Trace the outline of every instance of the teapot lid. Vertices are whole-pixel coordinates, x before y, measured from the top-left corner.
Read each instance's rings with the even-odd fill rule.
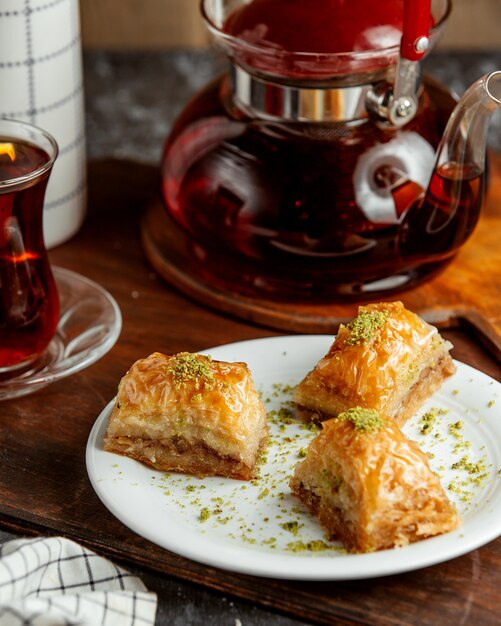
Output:
[[[381,72],[394,65],[398,59],[402,30],[404,0],[386,0],[379,2],[371,0],[246,0],[227,2],[222,0],[203,0],[202,9],[207,25],[235,62],[249,70],[280,79],[305,79],[352,78],[357,83],[357,75]],[[433,44],[450,10],[450,0],[433,0],[431,40]]]

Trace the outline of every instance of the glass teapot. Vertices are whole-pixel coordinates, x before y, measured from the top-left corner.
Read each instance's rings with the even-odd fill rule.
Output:
[[[450,10],[449,0],[393,0],[381,3],[352,0],[202,0],[202,14],[210,31],[231,61],[228,73],[207,86],[184,109],[167,140],[162,161],[162,192],[167,211],[186,236],[189,257],[201,279],[219,289],[253,297],[315,302],[373,298],[414,286],[445,266],[469,237],[477,223],[483,197],[487,127],[492,111],[501,105],[501,71],[480,78],[458,102],[444,86],[429,78],[420,81],[420,61],[440,35]]]

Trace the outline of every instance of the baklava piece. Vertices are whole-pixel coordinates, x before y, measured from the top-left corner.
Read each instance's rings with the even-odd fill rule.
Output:
[[[121,380],[105,438],[105,450],[131,457],[160,470],[170,470],[193,474],[200,477],[217,475],[240,479],[252,479],[255,475],[258,455],[267,438],[267,422],[265,408],[256,391],[249,369],[245,363],[220,362],[198,354],[182,353],[172,356],[155,353],[146,358],[137,361]]]
[[[322,420],[334,416],[354,406],[372,408],[396,420],[401,427],[442,384],[444,380],[455,372],[455,366],[449,352],[452,345],[441,337],[435,328],[404,307],[401,302],[361,305],[357,318],[347,325],[341,325],[337,336],[328,353],[300,383],[295,389],[294,400],[301,415],[306,418]]]
[[[455,509],[446,496],[437,477],[431,470],[426,456],[415,443],[407,439],[393,420],[382,417],[377,411],[357,407],[323,423],[322,431],[310,444],[305,459],[297,466],[291,482],[292,492],[309,508],[332,539],[339,539],[351,552],[367,552],[404,546],[412,542],[453,530],[459,525],[459,519]]]

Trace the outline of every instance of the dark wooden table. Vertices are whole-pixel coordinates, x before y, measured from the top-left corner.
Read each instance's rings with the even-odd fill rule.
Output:
[[[158,190],[157,168],[124,161],[95,161],[89,167],[90,193],[88,218],[76,238],[50,252],[52,263],[78,272],[101,284],[115,297],[123,313],[123,331],[115,347],[92,367],[28,396],[0,404],[0,528],[20,534],[63,534],[117,560],[166,576],[188,581],[312,623],[329,624],[421,624],[495,624],[501,609],[501,539],[453,561],[411,573],[366,581],[326,583],[267,580],[221,571],[181,558],[152,544],[128,530],[106,510],[93,491],[86,474],[84,454],[88,434],[97,416],[115,393],[119,379],[134,360],[155,351],[195,351],[228,342],[274,335],[279,332],[233,319],[191,301],[158,278],[145,259],[140,242],[140,218]],[[449,329],[443,333],[455,343],[453,356],[500,380],[501,366],[466,329]],[[270,612],[269,624],[275,623]]]

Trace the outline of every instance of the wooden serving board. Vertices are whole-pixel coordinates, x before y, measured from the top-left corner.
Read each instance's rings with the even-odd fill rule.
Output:
[[[493,154],[491,160],[491,182],[479,223],[473,235],[454,260],[442,273],[417,288],[392,295],[391,300],[401,299],[406,306],[441,328],[455,326],[473,326],[487,346],[501,359],[501,246],[498,241],[501,230],[501,155]],[[187,255],[186,237],[166,214],[161,199],[156,199],[147,209],[142,220],[142,242],[147,258],[161,276],[187,295],[220,311],[232,314],[246,320],[286,331],[314,333],[334,333],[340,324],[354,317],[358,305],[334,302],[326,304],[282,302],[246,297],[234,292],[222,291],[203,281],[193,269],[192,261]]]

